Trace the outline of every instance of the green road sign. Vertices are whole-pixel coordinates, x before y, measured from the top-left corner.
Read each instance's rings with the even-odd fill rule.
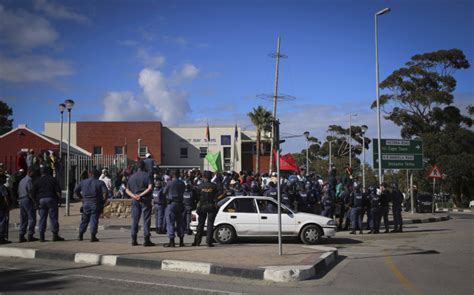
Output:
[[[382,158],[382,169],[398,169],[421,170],[423,169],[423,149],[421,140],[388,139],[381,139],[382,145],[381,144]],[[373,138],[373,163],[374,169],[378,169],[378,140]]]

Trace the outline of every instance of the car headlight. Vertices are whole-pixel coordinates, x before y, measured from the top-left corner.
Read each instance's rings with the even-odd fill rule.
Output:
[[[333,220],[329,220],[327,223],[327,225],[335,226],[336,224],[337,223]]]

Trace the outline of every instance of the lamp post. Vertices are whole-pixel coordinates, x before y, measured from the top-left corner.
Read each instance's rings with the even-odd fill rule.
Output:
[[[351,139],[352,133],[351,135],[352,123],[352,118],[353,116],[357,116],[356,112],[355,114],[349,114],[349,167],[352,167],[352,154]]]
[[[306,138],[306,174],[308,177],[309,173],[309,138],[310,132],[308,131],[306,131],[303,133]]]
[[[137,140],[138,149],[137,152],[137,157],[139,160],[140,156],[141,142],[142,139],[140,138],[138,139]]]
[[[68,111],[68,142],[67,151],[66,180],[66,192],[67,190],[66,199],[66,216],[70,216],[70,193],[69,189],[70,173],[70,167],[71,169],[70,160],[70,151],[71,129],[71,111],[74,105],[74,101],[70,99],[69,99],[64,102],[64,104]]]
[[[385,8],[375,14],[375,38],[376,60],[376,96],[377,118],[377,128],[378,150],[378,171],[379,185],[380,187],[383,181],[382,176],[382,167],[381,144],[381,125],[380,112],[379,89],[379,74],[378,51],[378,36],[377,17],[390,12],[390,8]]]
[[[57,173],[59,182],[62,186],[62,174],[61,174],[63,170],[62,153],[63,132],[63,114],[66,107],[64,103],[60,103],[62,104],[59,104],[60,118],[60,134],[59,153],[59,158],[58,156],[59,164],[59,172],[58,175]]]
[[[363,187],[363,191],[365,192],[366,185],[365,178],[365,132],[366,132],[368,128],[367,125],[362,125],[361,128],[361,133],[363,141],[362,146],[363,152],[362,169]]]

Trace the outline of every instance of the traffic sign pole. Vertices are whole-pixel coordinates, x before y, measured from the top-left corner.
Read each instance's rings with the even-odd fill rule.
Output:
[[[411,212],[413,215],[414,211],[414,202],[413,185],[413,171],[410,176],[410,187],[411,203]]]
[[[436,182],[436,178],[433,178],[433,194],[432,209],[432,213],[435,213],[435,190]]]

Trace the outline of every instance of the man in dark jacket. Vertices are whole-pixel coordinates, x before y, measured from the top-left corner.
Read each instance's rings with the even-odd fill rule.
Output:
[[[217,198],[218,193],[216,184],[210,182],[211,178],[211,171],[205,171],[203,177],[204,175],[204,181],[199,185],[198,189],[199,199],[199,203],[197,209],[197,213],[199,216],[198,220],[197,233],[194,241],[193,246],[199,246],[201,242],[203,232],[206,219],[207,219],[207,236],[206,243],[208,247],[213,247],[213,232],[214,222],[217,212],[217,208],[216,204]]]

